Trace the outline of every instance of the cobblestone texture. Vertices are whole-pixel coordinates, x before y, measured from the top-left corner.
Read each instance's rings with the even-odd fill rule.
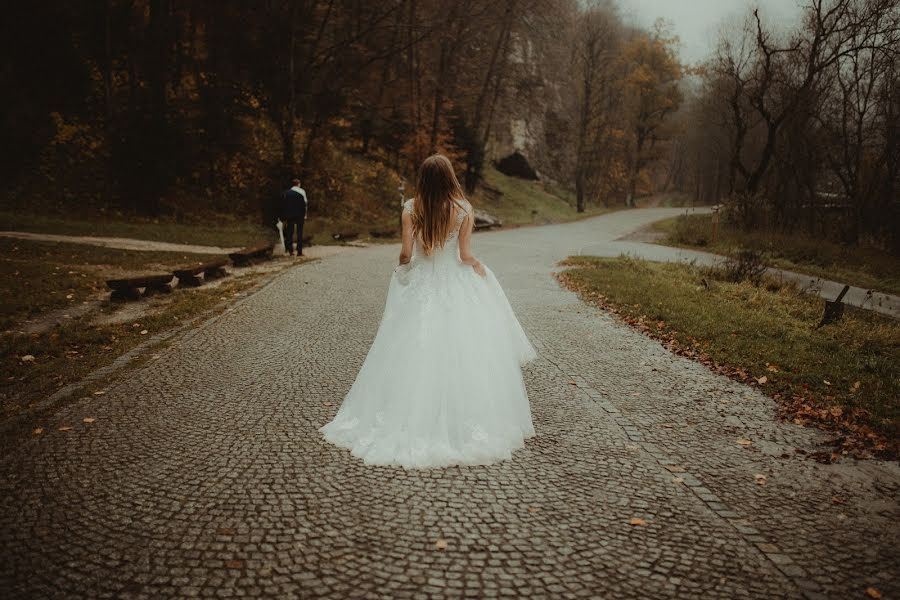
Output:
[[[900,558],[897,465],[872,462],[822,466],[795,455],[794,448],[812,449],[822,438],[817,432],[776,422],[769,399],[663,350],[659,345],[582,303],[549,277],[555,261],[585,245],[612,239],[667,211],[631,211],[577,224],[478,235],[475,247],[496,272],[541,356],[525,372],[538,434],[511,461],[490,466],[424,471],[366,467],[321,439],[315,430],[333,416],[360,366],[378,323],[396,247],[381,247],[345,253],[289,271],[227,313],[188,334],[162,356],[101,396],[63,410],[49,429],[0,461],[0,596],[5,598],[316,597],[353,598],[774,598],[859,598],[870,584],[890,598],[900,594],[896,573]],[[757,472],[768,476],[765,487],[754,483]],[[751,438],[753,446],[738,446],[737,438]]]

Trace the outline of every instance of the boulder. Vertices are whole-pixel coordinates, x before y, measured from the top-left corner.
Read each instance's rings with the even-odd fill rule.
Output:
[[[477,230],[490,229],[496,227],[502,227],[502,221],[498,218],[480,209],[475,208],[474,211],[475,222],[473,227]]]

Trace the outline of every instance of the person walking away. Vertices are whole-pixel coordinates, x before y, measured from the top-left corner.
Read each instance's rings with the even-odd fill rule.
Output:
[[[296,229],[296,255],[302,256],[303,234],[304,224],[308,214],[308,199],[299,179],[293,179],[291,188],[283,192],[278,216],[284,222],[284,242],[286,254],[294,255],[294,234]]]

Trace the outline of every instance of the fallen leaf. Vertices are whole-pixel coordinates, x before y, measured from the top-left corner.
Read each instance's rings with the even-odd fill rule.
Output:
[[[771,372],[779,372],[779,368],[775,365],[774,364],[770,364],[767,366],[767,370]]]
[[[70,426],[61,426],[57,429],[60,431],[71,431],[73,428]]]
[[[823,380],[823,382],[826,386],[830,386],[832,385],[831,382],[827,381],[828,380]]]
[[[866,589],[866,593],[869,597],[877,599],[882,598],[882,593],[877,589],[873,587],[869,587],[867,588]]]
[[[225,563],[225,567],[229,569],[241,569],[243,566],[243,561],[239,560],[226,560]]]
[[[860,381],[856,381],[851,387],[851,391],[854,392],[859,390],[861,383],[860,385]]]
[[[147,335],[149,333],[148,330],[144,329],[145,330],[140,331],[140,335]]]
[[[29,354],[21,357],[20,360],[23,362],[34,362],[35,360],[35,356]]]
[[[93,393],[95,394],[93,395],[98,396],[103,395],[107,392],[103,391],[97,391]]]
[[[35,435],[39,435],[43,433],[43,428],[38,427],[33,430],[33,434]]]
[[[645,519],[635,517],[630,519],[629,522],[630,525],[639,526],[644,526],[647,524]]]
[[[768,380],[767,376],[762,376],[756,379],[756,380],[758,384],[762,385],[767,383],[769,381]]]
[[[737,440],[737,444],[743,446],[747,446],[752,445],[752,441],[748,439],[742,438],[741,438]]]
[[[83,422],[88,424],[93,423],[95,422],[95,418],[91,417],[85,417],[83,420]]]
[[[532,507],[528,507],[528,512],[531,513],[535,513],[539,512],[540,509],[538,507],[530,506]]]
[[[676,484],[680,484],[683,483],[684,479],[681,477],[675,477],[672,479],[672,483]]]
[[[834,504],[842,505],[847,503],[845,499],[838,496],[833,496],[831,501]]]
[[[833,417],[837,418],[842,416],[843,412],[843,408],[835,406],[830,409],[830,413]]]
[[[442,539],[438,539],[435,543],[435,549],[440,550],[446,550],[448,546],[448,544],[446,540]]]
[[[755,481],[757,485],[765,485],[767,479],[765,475],[761,474],[755,474]]]
[[[67,296],[66,294],[66,299],[70,299],[69,300],[73,299],[73,294],[68,294]]]

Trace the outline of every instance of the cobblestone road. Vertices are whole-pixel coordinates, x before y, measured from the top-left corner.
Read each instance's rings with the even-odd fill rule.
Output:
[[[550,276],[556,261],[580,247],[605,243],[670,210],[619,212],[581,223],[478,235],[475,248],[497,274],[541,356],[525,373],[538,433],[511,461],[491,466],[414,472],[367,467],[321,440],[315,429],[330,419],[347,391],[375,333],[396,251],[394,246],[347,252],[289,271],[218,318],[184,336],[159,358],[100,396],[62,410],[49,429],[0,461],[0,598],[321,597],[346,598],[505,597],[566,598],[862,598],[870,585],[888,598],[900,596],[900,545],[897,465],[873,462],[821,466],[794,453],[795,448],[813,450],[823,437],[814,431],[776,422],[771,401],[664,349],[562,290]],[[768,477],[765,487],[755,483],[756,473]]]

